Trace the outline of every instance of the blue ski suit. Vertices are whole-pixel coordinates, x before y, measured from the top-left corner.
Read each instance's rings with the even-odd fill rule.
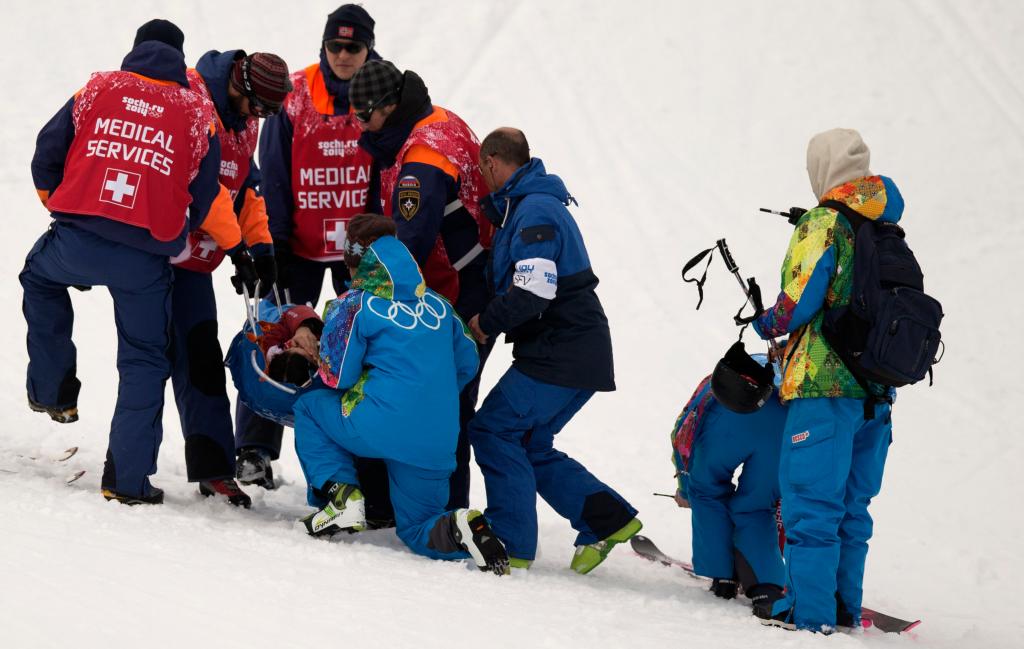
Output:
[[[168,259],[182,251],[188,231],[200,227],[219,188],[220,144],[210,125],[196,124],[196,128],[210,128],[209,148],[187,188],[191,198],[186,228],[172,241],[159,241],[145,229],[98,216],[52,212],[54,220],[29,253],[19,278],[24,289],[23,310],[28,326],[29,367],[27,385],[29,400],[50,408],[76,407],[80,383],[76,375],[76,350],[71,338],[74,316],[68,287],[107,286],[113,300],[117,341],[118,389],[101,487],[126,496],[146,496],[152,492],[148,477],[156,472],[156,461],[161,440],[165,382],[171,371],[169,348],[172,274]],[[76,99],[72,98],[40,131],[32,164],[33,181],[42,198],[51,195],[62,184],[69,151],[77,137],[90,137],[76,132],[72,114]],[[188,88],[183,53],[157,41],[143,41],[124,58],[121,69],[163,85],[169,82]]]
[[[783,585],[784,569],[778,541],[779,535],[775,519],[776,503],[780,496],[778,478],[780,440],[787,411],[777,398],[770,398],[763,407],[751,414],[738,414],[719,404],[711,394],[709,382],[705,382],[684,409],[679,419],[680,424],[694,412],[693,436],[689,458],[685,461],[677,449],[673,454],[678,474],[679,491],[690,502],[694,569],[698,574],[714,578],[738,579],[747,590],[758,584]],[[741,465],[742,471],[735,486],[732,477]]]
[[[459,391],[475,375],[478,364],[476,345],[447,300],[428,289],[408,249],[394,237],[382,237],[367,248],[349,291],[327,306],[321,343],[321,378],[336,389],[315,390],[302,396],[294,406],[296,451],[310,487],[321,490],[328,481],[359,485],[355,457],[382,459],[387,466],[397,534],[415,553],[433,558],[456,559],[469,556],[462,550],[445,542],[450,476],[456,465],[455,453],[459,432]]]
[[[514,364],[492,389],[469,426],[469,439],[484,477],[488,500],[487,517],[512,558],[534,560],[537,546],[537,493],[577,530],[576,545],[592,544],[607,537],[627,524],[637,511],[620,495],[563,452],[553,449],[554,438],[595,392],[614,390],[610,334],[607,321],[595,291],[598,281],[591,268],[580,230],[566,207],[572,199],[559,176],[547,174],[541,161],[535,158],[515,172],[503,187],[483,200],[485,211],[498,228],[493,240],[491,274],[496,296],[479,316],[479,326],[490,337],[502,332],[513,345]]]

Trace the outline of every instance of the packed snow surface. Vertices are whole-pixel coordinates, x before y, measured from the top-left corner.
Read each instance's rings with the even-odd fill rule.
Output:
[[[761,628],[743,603],[718,601],[681,571],[643,562],[621,547],[589,577],[568,571],[575,533],[541,502],[540,557],[530,572],[502,579],[411,555],[389,530],[329,542],[310,540],[294,523],[305,512],[302,477],[289,441],[277,469],[285,485],[271,494],[253,489],[254,509],[243,512],[202,497],[186,482],[181,435],[169,387],[157,484],[168,492],[165,506],[129,508],[104,501],[97,492],[116,386],[113,316],[107,292],[75,293],[81,422],[64,427],[26,409],[24,330],[17,273],[49,219],[34,194],[29,168],[36,132],[94,70],[117,68],[140,23],[159,15],[183,27],[189,64],[210,48],[277,52],[295,69],[315,61],[325,16],[336,4],[321,2],[4,2],[0,30],[4,103],[0,132],[0,185],[6,208],[0,227],[3,302],[10,308],[0,396],[5,418],[0,446],[0,647],[490,646],[495,647],[790,647],[821,646],[1020,647],[1022,439],[1018,416],[1022,354],[1014,345],[1024,312],[1018,283],[1024,238],[1020,199],[1024,190],[1024,5],[1014,0],[566,2],[368,1],[382,55],[422,75],[435,102],[458,112],[481,137],[498,125],[520,126],[551,172],[560,174],[581,205],[574,211],[586,238],[614,336],[618,392],[597,395],[557,439],[560,444],[639,507],[645,530],[669,554],[690,557],[689,514],[651,492],[674,490],[668,431],[688,395],[737,334],[730,318],[742,300],[734,280],[716,260],[699,313],[693,288],[680,282],[679,267],[695,252],[726,236],[743,271],[774,292],[790,226],[756,208],[811,204],[803,154],[810,135],[835,126],[859,128],[872,150],[872,170],[895,178],[907,202],[904,227],[926,273],[927,288],[945,305],[946,357],[936,369],[935,385],[906,389],[900,395],[883,491],[871,507],[876,521],[866,580],[865,604],[896,615],[924,619],[914,639],[876,634],[826,637]],[[223,266],[216,274],[222,345],[240,326],[244,315]],[[490,388],[510,360],[505,348],[489,360],[483,388]],[[64,465],[46,459],[74,444],[82,450]],[[474,473],[473,502],[484,506],[483,484]],[[71,487],[62,478],[78,468],[88,472]]]

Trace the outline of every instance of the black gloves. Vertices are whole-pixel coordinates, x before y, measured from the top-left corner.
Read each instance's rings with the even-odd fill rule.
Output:
[[[257,256],[254,261],[255,267],[255,271],[262,287],[269,290],[278,280],[277,266],[274,255],[270,254]]]
[[[282,290],[287,289],[291,287],[291,263],[294,258],[287,241],[274,241],[274,258],[276,265],[276,279],[278,287]]]
[[[248,290],[250,297],[254,295],[256,283],[259,278],[256,267],[252,258],[246,250],[242,249],[230,256],[231,261],[235,268],[235,273],[231,278],[231,282],[235,289],[237,294],[241,295],[243,292],[243,286]]]

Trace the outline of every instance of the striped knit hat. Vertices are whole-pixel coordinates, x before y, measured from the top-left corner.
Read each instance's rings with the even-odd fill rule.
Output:
[[[268,115],[279,111],[287,94],[292,90],[287,64],[275,54],[257,52],[235,61],[230,78],[231,85],[239,92],[250,99],[256,99],[263,107]]]

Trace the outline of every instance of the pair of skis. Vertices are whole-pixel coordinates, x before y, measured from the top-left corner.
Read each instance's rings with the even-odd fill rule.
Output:
[[[692,564],[669,556],[664,553],[646,536],[638,535],[630,539],[630,543],[633,550],[637,555],[650,561],[658,562],[667,566],[674,566],[680,568],[692,577],[699,579],[707,579],[695,573]],[[861,612],[862,626],[866,628],[873,627],[887,633],[901,633],[910,631],[918,626],[922,622],[918,620],[911,621],[898,618],[862,606]]]
[[[45,460],[53,463],[62,464],[71,459],[79,450],[78,446],[73,446],[66,449],[58,455],[51,457],[44,457],[17,455],[18,459],[25,459],[33,461],[41,461]],[[63,480],[65,484],[72,484],[82,477],[87,472],[84,470],[77,470],[66,476]],[[15,474],[21,473],[18,469],[10,469],[0,468],[0,473]]]

